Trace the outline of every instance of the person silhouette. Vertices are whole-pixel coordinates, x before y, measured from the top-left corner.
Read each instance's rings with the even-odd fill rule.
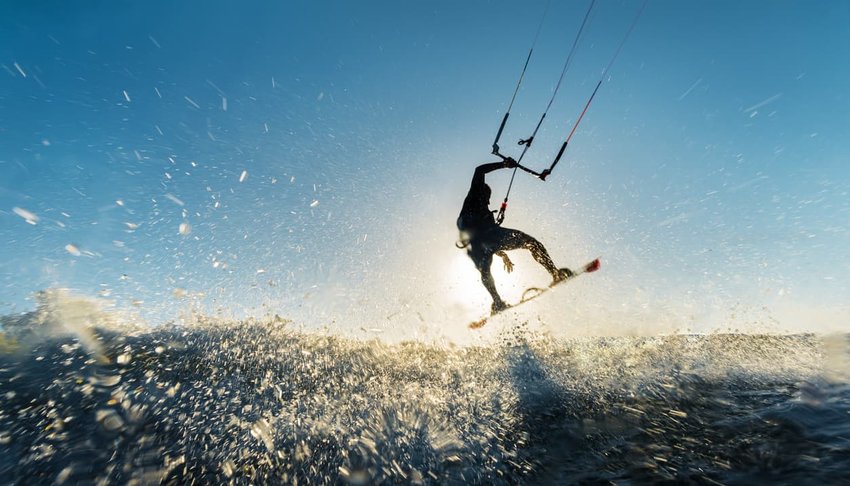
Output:
[[[567,268],[557,268],[544,246],[536,239],[521,231],[502,227],[497,223],[493,213],[489,208],[491,189],[485,182],[485,175],[498,169],[518,167],[518,163],[509,157],[502,162],[487,163],[478,166],[475,170],[469,191],[465,199],[456,225],[461,233],[461,239],[458,248],[467,248],[467,253],[480,273],[482,283],[492,297],[491,312],[495,314],[509,307],[498,294],[491,271],[493,256],[499,256],[503,261],[506,271],[510,273],[513,269],[513,264],[505,251],[520,249],[526,249],[530,251],[533,258],[549,272],[553,279],[550,286],[572,276],[574,272]]]

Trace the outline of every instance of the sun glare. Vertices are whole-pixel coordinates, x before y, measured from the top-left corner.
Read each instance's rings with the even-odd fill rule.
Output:
[[[459,251],[450,259],[443,272],[445,281],[446,297],[447,303],[452,307],[459,307],[477,314],[488,311],[492,300],[481,282],[480,275],[472,262],[464,252]],[[491,269],[499,293],[503,299],[510,304],[514,304],[520,300],[524,291],[529,287],[547,285],[547,274],[524,252],[519,251],[508,253],[515,267],[511,273],[507,272],[500,258],[494,257]]]

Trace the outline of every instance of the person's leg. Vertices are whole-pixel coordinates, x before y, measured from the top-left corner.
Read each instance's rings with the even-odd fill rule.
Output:
[[[491,272],[492,256],[494,254],[483,245],[473,242],[469,249],[468,254],[473,261],[481,276],[482,283],[491,296],[493,302],[490,309],[494,312],[498,312],[508,307],[501,298],[497,291],[494,279]]]
[[[495,239],[498,243],[498,250],[504,250],[525,249],[529,250],[533,258],[550,273],[555,283],[572,275],[572,271],[566,268],[559,269],[554,263],[544,246],[537,240],[524,232],[517,230],[505,228],[499,228]]]

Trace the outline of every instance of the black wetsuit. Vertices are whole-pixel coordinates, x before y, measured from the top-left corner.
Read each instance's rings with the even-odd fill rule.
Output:
[[[456,224],[463,235],[462,239],[467,245],[467,252],[481,274],[482,282],[493,299],[493,311],[500,310],[506,306],[497,292],[490,268],[494,253],[505,259],[506,266],[511,266],[504,251],[524,248],[530,250],[532,255],[556,280],[564,278],[564,273],[557,268],[541,243],[532,237],[518,230],[504,228],[496,224],[495,218],[489,207],[491,189],[485,182],[485,175],[495,170],[509,167],[505,162],[499,162],[480,165],[475,170],[470,188]]]
[[[464,201],[462,209],[457,223],[458,229],[471,234],[482,230],[496,226],[495,218],[489,207],[491,193],[491,189],[485,182],[485,174],[506,167],[505,163],[491,163],[478,166],[474,173],[470,189]]]

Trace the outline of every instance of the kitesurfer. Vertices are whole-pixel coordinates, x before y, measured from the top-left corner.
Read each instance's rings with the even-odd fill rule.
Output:
[[[544,267],[553,278],[552,285],[572,276],[573,272],[567,268],[557,268],[545,248],[538,240],[519,230],[504,228],[498,225],[489,206],[491,189],[485,182],[485,175],[498,169],[518,167],[518,163],[508,156],[503,162],[488,163],[478,166],[475,170],[470,188],[456,224],[461,233],[461,248],[467,248],[467,253],[480,273],[482,283],[492,297],[491,312],[496,313],[508,307],[498,294],[490,268],[494,254],[503,260],[506,271],[512,272],[513,265],[505,251],[519,249],[526,249],[530,251],[534,259]]]

